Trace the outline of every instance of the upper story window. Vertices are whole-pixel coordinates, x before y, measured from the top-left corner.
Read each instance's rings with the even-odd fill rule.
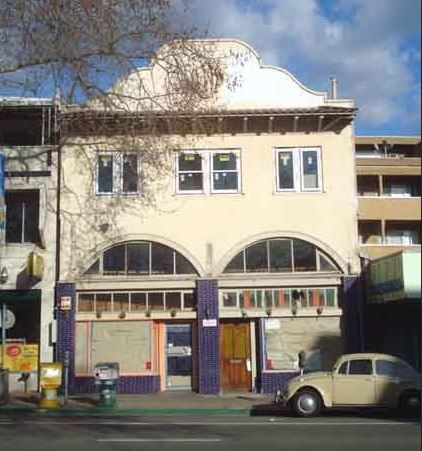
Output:
[[[321,192],[322,190],[321,148],[280,148],[275,150],[276,156],[276,180],[278,192]]]
[[[37,243],[39,236],[39,190],[16,190],[14,191],[7,191],[5,196],[6,206],[6,243]]]
[[[312,244],[302,240],[283,238],[259,241],[247,247],[234,257],[225,268],[224,273],[236,273],[265,272],[269,273],[276,272],[339,272],[339,270],[330,258]]]
[[[213,193],[238,193],[240,190],[240,152],[229,150],[219,150],[217,151],[185,151],[181,152],[176,155],[176,192],[180,194],[185,193],[195,194],[200,193],[206,194]]]
[[[139,159],[136,154],[122,153],[101,153],[97,155],[96,194],[138,194],[140,190],[139,181]]]
[[[189,260],[175,250],[169,247],[159,243],[147,241],[137,241],[119,244],[104,251],[100,256],[90,267],[84,274],[116,275],[133,276],[158,275],[197,274],[196,270]]]

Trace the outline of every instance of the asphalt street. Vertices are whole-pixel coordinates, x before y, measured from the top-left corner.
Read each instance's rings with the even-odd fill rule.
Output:
[[[207,451],[230,450],[234,451],[261,450],[273,449],[278,450],[346,451],[350,450],[417,451],[421,450],[421,429],[419,420],[400,420],[388,418],[373,418],[342,416],[327,416],[311,419],[301,419],[290,417],[204,416],[189,417],[175,416],[144,417],[76,416],[4,416],[0,417],[0,451],[7,451],[92,451],[127,451],[136,450],[161,451],[196,450]]]

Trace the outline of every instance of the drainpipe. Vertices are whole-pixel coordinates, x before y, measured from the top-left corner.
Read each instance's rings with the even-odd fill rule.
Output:
[[[337,78],[333,76],[334,77],[330,77],[330,84],[331,82],[330,89],[330,98],[334,100],[338,98],[338,83]]]
[[[60,278],[60,249],[61,227],[60,209],[61,207],[60,197],[61,193],[61,153],[60,130],[60,92],[57,90],[54,100],[54,136],[57,153],[57,176],[56,199],[56,231],[55,268],[55,293],[56,293],[58,282]],[[54,314],[54,318],[57,319],[57,297],[55,294]],[[54,358],[57,362],[57,345],[54,348]]]

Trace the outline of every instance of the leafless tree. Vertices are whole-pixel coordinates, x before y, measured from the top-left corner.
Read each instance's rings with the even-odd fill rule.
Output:
[[[61,134],[59,149],[70,146],[79,153],[81,172],[90,173],[92,178],[86,181],[85,201],[79,201],[80,193],[73,193],[67,187],[67,180],[72,174],[61,173],[60,178],[62,196],[75,199],[71,212],[61,207],[62,228],[66,223],[70,236],[82,218],[85,226],[99,233],[98,239],[119,235],[118,217],[122,208],[135,214],[131,200],[122,196],[104,200],[89,195],[95,176],[92,154],[104,148],[121,149],[128,153],[138,152],[143,165],[149,170],[143,171],[141,209],[156,206],[157,187],[155,182],[171,170],[170,152],[177,150],[180,140],[174,139],[176,135],[184,135],[184,143],[201,133],[208,133],[215,122],[207,120],[204,113],[213,107],[213,99],[224,79],[221,61],[215,52],[211,41],[190,39],[204,37],[207,33],[190,25],[185,19],[189,4],[188,0],[0,0],[0,95],[37,96],[48,97],[60,92],[60,111]],[[149,66],[153,62],[159,77],[159,83],[149,79],[140,68]],[[75,252],[85,252],[87,243],[77,240],[75,231]],[[106,222],[112,227],[99,227]]]

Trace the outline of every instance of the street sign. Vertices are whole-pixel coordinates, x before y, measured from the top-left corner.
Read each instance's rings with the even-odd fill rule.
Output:
[[[16,319],[15,315],[12,311],[7,309],[6,311],[5,309],[5,317],[3,321],[3,315],[1,311],[0,312],[0,329],[4,326],[6,330],[10,329],[15,325]]]

